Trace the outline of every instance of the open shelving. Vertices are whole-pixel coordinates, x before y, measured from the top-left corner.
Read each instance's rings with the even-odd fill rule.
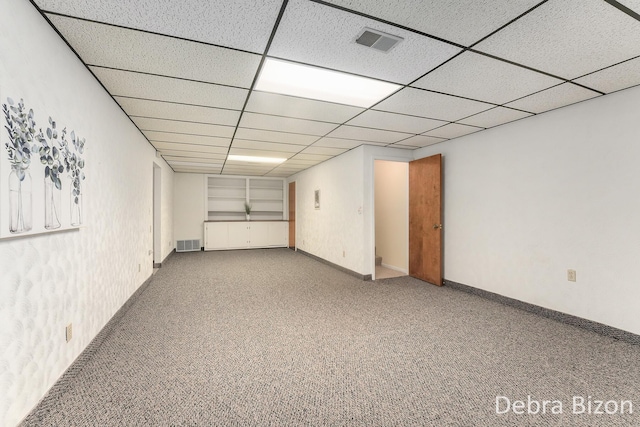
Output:
[[[251,204],[251,220],[283,220],[285,216],[285,193],[284,189],[285,183],[283,179],[279,178],[231,177],[207,175],[205,179],[205,220],[212,221],[242,221],[246,219],[245,208],[245,202]]]

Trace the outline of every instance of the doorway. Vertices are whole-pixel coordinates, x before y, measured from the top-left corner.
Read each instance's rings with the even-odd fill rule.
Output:
[[[289,183],[288,192],[288,209],[289,231],[289,242],[288,247],[295,250],[296,242],[296,232],[296,185],[295,181]]]
[[[161,267],[162,258],[161,247],[162,249],[161,240],[161,184],[162,180],[161,173],[161,169],[155,162],[153,165],[153,204],[152,202],[153,210],[152,232],[153,240],[153,267],[156,268]]]
[[[380,160],[374,160],[374,215],[375,221],[374,230],[375,280],[408,275],[409,253],[409,228],[408,224],[409,188],[409,168],[407,162]]]

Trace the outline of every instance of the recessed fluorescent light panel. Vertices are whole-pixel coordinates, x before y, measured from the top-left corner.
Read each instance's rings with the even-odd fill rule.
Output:
[[[256,163],[274,163],[276,164],[284,162],[287,159],[283,158],[261,157],[255,156],[233,155],[228,155],[227,160],[240,161]]]
[[[400,89],[400,85],[305,65],[267,58],[263,66],[255,89],[262,91],[313,99],[367,108],[371,106]]]

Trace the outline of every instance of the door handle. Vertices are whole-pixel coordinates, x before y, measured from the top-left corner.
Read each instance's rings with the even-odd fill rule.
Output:
[[[434,224],[433,227],[435,229],[442,229],[442,224]]]

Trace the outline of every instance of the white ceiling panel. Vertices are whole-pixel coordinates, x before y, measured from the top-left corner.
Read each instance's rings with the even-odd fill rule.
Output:
[[[380,143],[389,144],[411,136],[409,133],[403,133],[367,128],[351,126],[344,126],[340,126],[340,127],[329,134],[328,137],[333,138],[349,139],[369,141],[371,143]]]
[[[307,120],[260,114],[245,112],[240,122],[240,127],[285,132],[297,133],[311,135],[322,136],[332,131],[338,125],[331,123]]]
[[[532,115],[526,112],[515,110],[510,108],[496,107],[495,108],[482,112],[459,121],[459,123],[487,128],[495,126],[530,116]]]
[[[84,62],[88,64],[194,80],[250,88],[261,59],[259,55],[144,32],[54,15],[48,15],[67,41],[72,44]]]
[[[292,156],[292,160],[306,160],[310,161],[321,162],[327,160],[333,156],[329,155],[307,154],[303,153],[296,154],[293,158]]]
[[[232,146],[234,148],[242,148],[258,150],[281,151],[279,152],[295,153],[299,152],[307,146],[302,145],[286,144],[257,141],[247,140],[234,139]]]
[[[402,141],[398,144],[405,146],[413,146],[414,148],[423,147],[437,143],[445,141],[446,139],[429,136],[421,135],[415,136]]]
[[[609,93],[640,84],[640,57],[632,60],[624,62],[620,64],[583,77],[573,81],[578,83],[601,91],[605,93]]]
[[[320,163],[320,162],[321,161],[317,160],[299,159],[295,157],[293,158],[288,160],[284,163],[282,165],[286,167],[292,166],[294,167],[311,166]]]
[[[173,102],[196,105],[241,110],[249,90],[212,84],[195,82],[178,79],[96,67],[90,67],[95,74],[111,94],[130,97]]]
[[[618,0],[618,2],[622,4],[637,13],[640,14],[640,0]]]
[[[315,144],[305,149],[300,154],[319,154],[323,155],[336,156],[343,153],[348,150],[344,148],[338,148],[326,147],[316,146]]]
[[[190,135],[176,133],[153,131],[145,131],[144,134],[152,143],[155,141],[161,142],[184,143],[204,145],[228,147],[232,141],[228,138],[212,137],[208,136]]]
[[[269,142],[275,142],[288,144],[309,145],[316,141],[319,137],[308,135],[279,132],[264,130],[249,129],[243,128],[238,128],[236,133],[235,138],[240,139]]]
[[[221,164],[227,156],[225,155],[218,155],[214,159],[214,155],[210,155],[206,157],[194,156],[193,154],[182,156],[165,155],[162,157],[168,162],[174,163],[185,162],[196,163],[217,164]]]
[[[317,3],[300,0],[290,0],[268,54],[277,57],[394,82],[406,84],[414,80],[428,70],[433,68],[459,52],[460,48],[389,25]],[[393,49],[385,53],[356,44],[355,39],[364,26],[403,38]]]
[[[376,110],[380,110],[400,113],[447,121],[455,121],[476,113],[492,108],[494,105],[490,104],[456,97],[413,88],[405,88],[375,106]]]
[[[477,45],[473,48],[568,79],[572,79],[622,61],[640,54],[640,22],[625,14],[603,0],[550,0],[524,17]]]
[[[129,98],[116,96],[115,99],[122,107],[128,115],[133,116],[155,118],[187,121],[232,126],[236,126],[240,115],[240,111],[207,107],[203,107],[160,101],[156,101],[133,98]]]
[[[140,1],[102,0],[98,2],[94,0],[37,0],[36,4],[44,10],[106,23],[158,33],[260,53],[263,53],[281,6],[281,0],[238,0],[223,2],[212,2],[208,0],[183,0],[178,2],[171,0]]]
[[[455,123],[451,123],[425,133],[423,134],[426,136],[431,136],[441,138],[446,138],[450,139],[466,135],[483,130],[482,128]],[[405,144],[405,140],[401,143]]]
[[[321,121],[333,123],[343,123],[363,111],[363,108],[332,103],[264,92],[252,91],[245,111],[298,118]]]
[[[598,96],[598,93],[592,91],[570,83],[563,84],[523,98],[508,104],[507,106],[536,113],[540,113]]]
[[[325,147],[345,149],[351,149],[359,146],[364,144],[368,144],[368,142],[364,141],[336,138],[324,137],[313,144],[313,147]]]
[[[407,150],[413,150],[417,148],[414,146],[409,146],[403,145],[400,143],[396,143],[388,146],[388,147],[393,148],[395,148]]]
[[[563,82],[561,80],[511,64],[493,59],[473,52],[465,52],[453,59],[416,82],[412,86],[498,104],[502,104]]]
[[[187,167],[183,167],[177,168],[178,167],[174,168],[175,172],[184,173],[199,173],[216,174],[220,174],[221,170],[221,168],[216,168],[208,169],[204,170],[195,168]]]
[[[419,134],[447,123],[447,122],[420,117],[410,116],[399,114],[373,110],[368,110],[348,122],[346,124],[357,126],[373,128],[401,132]]]
[[[438,0],[432,1],[416,0],[387,1],[355,0],[329,0],[329,2],[346,8],[382,18],[388,21],[421,31],[428,34],[468,46],[494,31],[537,4],[539,0]]]
[[[198,152],[202,153],[221,154],[227,155],[228,147],[209,146],[205,145],[192,144],[174,143],[160,142],[154,141],[156,142],[152,142],[157,149],[163,154],[166,152],[178,152],[191,153]]]
[[[169,149],[163,149],[158,151],[160,151],[163,157],[172,157],[177,159],[182,158],[190,158],[195,157],[203,159],[224,160],[227,154],[226,152],[222,153],[204,153],[200,152],[195,154],[191,151],[184,151]]]
[[[143,132],[148,131],[156,131],[206,136],[211,136],[227,138],[231,138],[236,127],[198,123],[161,119],[139,117],[133,116],[132,119]]]

